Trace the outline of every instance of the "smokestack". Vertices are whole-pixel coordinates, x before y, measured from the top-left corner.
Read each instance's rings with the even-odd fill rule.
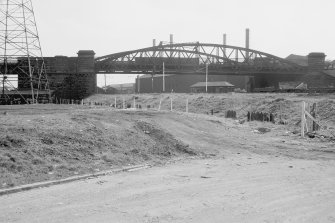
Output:
[[[170,44],[172,45],[174,40],[173,39],[173,34],[170,34]],[[170,49],[171,49],[170,54],[171,59],[173,55],[172,48],[172,46]]]
[[[170,44],[173,44],[174,40],[172,39],[174,38],[172,33],[171,35],[170,33]]]
[[[156,45],[156,39],[153,39],[153,47],[157,46]]]
[[[246,32],[246,48],[249,49],[249,45],[250,41],[249,43],[250,39],[250,31],[247,27]]]
[[[250,31],[248,27],[246,30],[246,44],[245,48],[248,50],[249,49],[249,47],[250,41],[249,43],[250,39]],[[246,58],[249,59],[249,51],[248,51],[246,53]]]
[[[227,35],[225,34],[223,34],[223,45],[226,45],[227,43]],[[224,57],[226,54],[226,48],[224,48]]]

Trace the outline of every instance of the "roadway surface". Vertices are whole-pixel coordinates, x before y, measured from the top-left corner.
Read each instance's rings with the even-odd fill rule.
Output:
[[[174,136],[179,137],[196,149],[202,149],[211,155],[207,157],[173,161],[163,166],[156,166],[149,169],[122,173],[29,191],[0,197],[0,222],[163,222],[335,222],[335,164],[333,152],[324,153],[309,151],[317,144],[289,136],[284,136],[281,129],[274,129],[269,133],[262,135],[250,131],[256,126],[240,125],[234,122],[214,118],[210,120],[205,116],[186,117],[182,115],[158,115],[150,117],[167,130],[175,129]],[[334,144],[318,143],[319,147],[330,148]]]

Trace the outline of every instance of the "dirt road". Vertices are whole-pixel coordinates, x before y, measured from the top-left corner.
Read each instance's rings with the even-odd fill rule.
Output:
[[[0,222],[335,222],[335,165],[334,161],[309,161],[286,158],[275,158],[263,155],[248,154],[237,154],[225,159],[188,160],[171,164],[165,167],[155,167],[148,170],[126,173],[30,191],[0,198]]]
[[[334,143],[325,141],[301,139],[296,135],[290,133],[282,126],[253,123],[240,124],[234,121],[205,115],[162,113],[147,113],[125,112],[129,116],[158,126],[189,145],[194,150],[203,152],[205,158],[194,157],[172,162],[164,166],[156,166],[150,169],[108,176],[46,188],[0,197],[0,222],[335,222],[335,162]],[[257,129],[261,126],[272,130],[264,134],[260,134]]]

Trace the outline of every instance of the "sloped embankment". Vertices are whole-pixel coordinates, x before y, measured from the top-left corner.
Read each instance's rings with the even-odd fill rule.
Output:
[[[132,114],[124,114],[103,110],[79,110],[75,108],[53,113],[43,111],[44,105],[39,108],[32,108],[35,112],[19,112],[17,107],[7,111],[7,115],[0,116],[1,129],[0,134],[0,188],[6,188],[18,185],[48,180],[52,180],[80,174],[89,173],[121,166],[148,163],[162,163],[179,156],[197,155],[194,151],[154,124],[150,123],[150,119],[140,114],[136,117]]]

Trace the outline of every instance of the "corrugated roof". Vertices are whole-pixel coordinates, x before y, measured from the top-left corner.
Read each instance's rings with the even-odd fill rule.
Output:
[[[233,87],[235,86],[230,83],[225,81],[221,81],[223,82],[207,82],[207,86],[210,87]],[[199,82],[195,84],[190,87],[206,87],[206,82]]]

